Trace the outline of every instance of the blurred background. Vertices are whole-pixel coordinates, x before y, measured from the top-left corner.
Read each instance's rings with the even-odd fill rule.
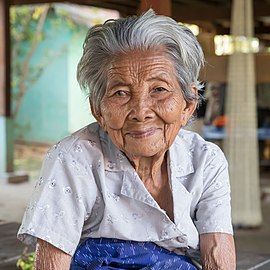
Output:
[[[237,252],[237,269],[270,269],[270,0],[264,0],[110,0],[72,0],[68,1],[24,0],[0,0],[0,270],[17,269],[16,262],[24,250],[24,246],[16,240],[16,233],[22,218],[23,213],[38,177],[42,160],[48,149],[58,141],[80,128],[94,121],[89,109],[88,98],[80,89],[76,80],[76,67],[82,53],[82,44],[89,27],[107,20],[140,13],[151,7],[159,14],[170,16],[180,23],[187,25],[197,37],[205,53],[206,63],[199,78],[204,84],[204,89],[200,94],[205,98],[196,113],[196,119],[187,128],[198,132],[202,137],[219,145],[224,151],[229,163],[232,191],[232,212]],[[25,251],[29,253],[32,249]]]

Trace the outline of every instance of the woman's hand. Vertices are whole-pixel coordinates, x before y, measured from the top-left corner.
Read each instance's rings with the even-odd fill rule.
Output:
[[[235,248],[233,236],[229,234],[223,233],[208,233],[200,235],[200,246],[203,270],[236,270],[236,265]]]
[[[46,242],[40,239],[39,239],[36,247],[35,264],[34,269],[39,270],[70,270],[71,256],[67,254],[61,250]]]

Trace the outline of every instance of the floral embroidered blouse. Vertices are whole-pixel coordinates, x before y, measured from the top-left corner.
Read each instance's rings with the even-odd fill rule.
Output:
[[[18,238],[27,244],[33,244],[38,237],[48,242],[67,253],[73,255],[79,243],[90,237],[95,238],[104,237],[140,241],[150,241],[179,254],[185,254],[187,249],[198,249],[199,241],[199,234],[211,232],[222,232],[232,234],[230,198],[230,189],[227,162],[221,150],[214,144],[206,141],[197,134],[186,130],[181,130],[167,153],[168,174],[173,198],[174,222],[170,220],[165,211],[160,207],[147,190],[126,157],[112,142],[108,136],[96,122],[87,126],[53,146],[48,152],[44,160],[40,176],[18,232]]]

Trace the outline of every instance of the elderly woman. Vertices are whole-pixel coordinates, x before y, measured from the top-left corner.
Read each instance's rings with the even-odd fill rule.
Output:
[[[27,209],[17,237],[29,245],[37,240],[35,269],[196,269],[190,258],[193,251],[200,249],[202,269],[235,269],[234,245],[230,213],[230,192],[227,163],[223,154],[217,146],[202,139],[199,135],[182,129],[191,117],[198,103],[200,85],[198,81],[198,75],[204,60],[201,48],[191,31],[168,17],[156,15],[150,10],[141,16],[109,21],[91,28],[85,40],[83,55],[78,66],[78,80],[81,86],[89,91],[91,110],[97,121],[71,135],[52,147],[47,154],[31,202]]]

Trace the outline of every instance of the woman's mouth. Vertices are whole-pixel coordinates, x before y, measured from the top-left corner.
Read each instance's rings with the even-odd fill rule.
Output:
[[[155,128],[146,128],[148,129],[138,130],[130,131],[125,134],[133,138],[137,139],[142,138],[144,138],[154,135],[157,131],[159,129]]]

